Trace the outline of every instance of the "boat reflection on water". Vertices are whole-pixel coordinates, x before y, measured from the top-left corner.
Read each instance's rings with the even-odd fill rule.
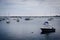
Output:
[[[40,34],[44,35],[44,40],[52,40],[54,39],[51,39],[50,33],[51,34],[56,32],[54,31],[50,32],[41,32]]]
[[[48,33],[49,34],[45,34],[44,37],[45,37],[44,40],[52,40],[50,38],[50,34]]]

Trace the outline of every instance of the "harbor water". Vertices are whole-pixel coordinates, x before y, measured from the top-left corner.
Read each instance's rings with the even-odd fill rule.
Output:
[[[60,40],[60,17],[31,17],[31,20],[25,20],[26,17],[21,17],[23,18],[11,18],[0,21],[0,40]],[[46,21],[48,21],[50,23],[48,24],[52,26],[57,30],[53,33],[45,34],[41,34],[41,29],[40,28],[44,27],[43,23]],[[49,21],[48,19],[50,18],[54,18],[53,19]],[[7,21],[8,19],[8,23]]]

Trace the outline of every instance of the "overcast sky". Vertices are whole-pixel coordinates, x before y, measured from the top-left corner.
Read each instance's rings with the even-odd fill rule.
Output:
[[[33,16],[45,16],[50,15],[48,16],[53,15],[59,15],[60,13],[60,0],[0,0],[0,16],[4,15],[8,16],[6,15],[13,16],[11,15],[16,16],[14,15],[18,16],[22,16],[20,15],[25,16],[27,15],[28,16],[32,15]]]

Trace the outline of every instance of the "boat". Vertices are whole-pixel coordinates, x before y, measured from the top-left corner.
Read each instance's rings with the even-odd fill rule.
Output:
[[[1,20],[6,20],[4,18]]]
[[[17,19],[17,22],[19,22],[19,19]]]
[[[28,18],[24,19],[27,20],[31,20]]]
[[[20,21],[18,17],[16,20],[18,23]]]
[[[1,21],[5,20],[5,18],[0,18],[0,22]]]
[[[41,28],[43,34],[44,33],[48,33],[55,32],[55,28]]]
[[[52,21],[53,19],[54,18],[49,18],[48,21]]]
[[[5,22],[9,24],[11,22],[9,20],[5,20],[7,21]]]
[[[55,32],[56,29],[54,27],[51,27],[48,22],[47,22],[44,23],[45,26],[47,26],[47,25],[50,26],[50,27],[43,27],[43,28],[40,28],[42,32],[41,33],[52,33],[52,32]],[[51,27],[51,28],[50,27]]]
[[[60,15],[56,15],[55,17],[60,17]]]
[[[26,21],[33,20],[30,18],[25,18]]]
[[[2,21],[1,17],[0,20],[1,21]]]

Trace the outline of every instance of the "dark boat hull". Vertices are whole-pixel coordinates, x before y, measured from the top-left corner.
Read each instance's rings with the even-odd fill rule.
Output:
[[[46,28],[41,28],[42,32],[40,33],[50,33],[55,32],[55,29],[53,27],[52,29]]]

